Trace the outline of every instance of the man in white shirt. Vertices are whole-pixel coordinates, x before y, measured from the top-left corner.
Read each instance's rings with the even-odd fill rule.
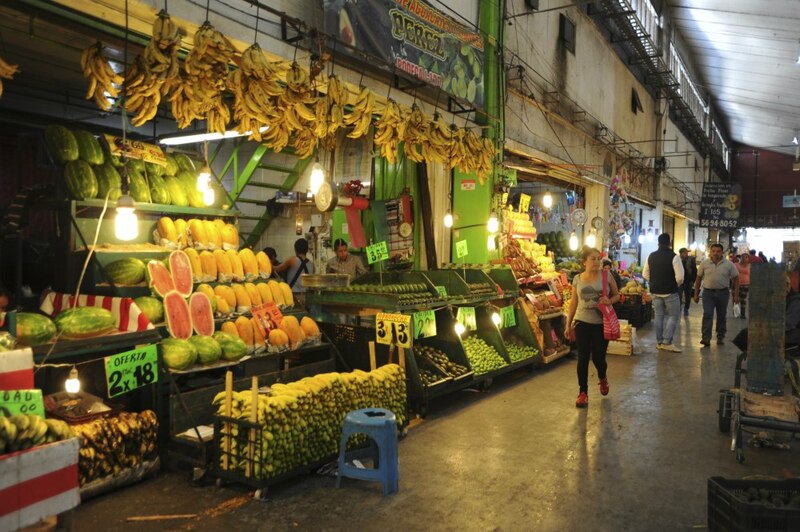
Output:
[[[658,236],[658,250],[650,254],[644,266],[643,275],[650,283],[650,290],[653,297],[654,311],[654,318],[657,340],[657,349],[673,352],[681,352],[681,350],[673,344],[673,338],[680,314],[680,287],[683,283],[684,275],[684,269],[680,256],[671,249],[670,234],[664,233]]]

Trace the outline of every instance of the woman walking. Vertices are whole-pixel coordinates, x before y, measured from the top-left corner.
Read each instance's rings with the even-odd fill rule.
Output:
[[[582,273],[576,275],[573,280],[570,303],[565,330],[567,338],[575,337],[578,350],[578,362],[577,369],[579,392],[575,406],[580,408],[588,406],[588,370],[590,358],[597,371],[601,396],[609,393],[609,385],[606,373],[607,368],[606,357],[608,341],[604,339],[602,314],[598,308],[599,304],[611,305],[619,300],[618,288],[612,276],[601,273],[601,262],[600,253],[597,249],[585,247],[580,258],[584,269]],[[606,286],[604,291],[604,281]]]
[[[746,311],[747,297],[749,290],[751,265],[750,262],[750,255],[747,253],[743,253],[739,262],[734,264],[739,273],[739,290],[740,318],[743,319],[746,317]]]

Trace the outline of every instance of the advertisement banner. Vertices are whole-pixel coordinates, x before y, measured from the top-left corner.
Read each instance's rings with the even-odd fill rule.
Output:
[[[734,228],[738,227],[741,204],[741,185],[737,183],[723,182],[706,182],[703,186],[700,215],[700,226],[711,228]]]
[[[325,20],[325,32],[354,49],[338,49],[335,53],[345,53],[364,61],[368,60],[354,50],[360,50],[383,60],[390,70],[408,75],[421,80],[477,107],[483,107],[483,39],[477,31],[440,12],[421,0],[324,0]]]

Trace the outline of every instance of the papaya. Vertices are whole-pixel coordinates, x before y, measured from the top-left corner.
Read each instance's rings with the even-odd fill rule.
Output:
[[[274,302],[273,296],[271,291],[267,283],[262,282],[255,285],[261,297],[262,303]]]
[[[229,249],[225,252],[229,259],[231,265],[232,271],[232,276],[234,281],[241,282],[245,280],[243,265],[238,253],[234,249]]]
[[[271,280],[267,283],[271,291],[273,301],[279,306],[285,306],[285,301],[284,297],[283,292],[278,281],[274,280]]]
[[[232,284],[232,288],[236,297],[236,308],[237,312],[242,313],[249,312],[252,306],[252,303],[249,296],[247,291],[242,284]]]
[[[214,250],[215,249],[222,249],[222,241],[221,236],[215,224],[211,220],[207,220],[203,222],[203,223],[207,238],[207,243],[208,249]]]
[[[203,281],[203,272],[199,255],[195,249],[191,248],[186,248],[184,251],[188,257],[191,266],[192,276],[193,283],[197,283]]]
[[[287,308],[293,308],[294,304],[293,294],[291,288],[288,283],[282,282],[278,282],[279,286],[282,291],[284,299],[284,303]]]
[[[269,258],[264,251],[259,251],[255,256],[257,264],[259,276],[264,279],[268,279],[271,275],[272,271],[272,264]]]
[[[300,326],[304,333],[308,337],[315,337],[320,336],[321,333],[316,322],[311,318],[305,315],[300,322]]]
[[[254,350],[254,339],[253,326],[250,319],[244,316],[241,316],[235,320],[235,324],[239,336],[245,343],[249,352]]]
[[[225,299],[231,309],[235,309],[237,302],[236,294],[230,286],[224,285],[217,285],[214,289],[215,294],[221,298]]]
[[[238,231],[234,225],[230,224],[225,224],[224,228],[221,232],[220,231],[224,249],[239,249],[239,238]]]
[[[219,296],[215,296],[214,300],[217,313],[220,315],[224,316],[228,315],[232,313],[231,308],[225,298]]]
[[[216,295],[214,289],[210,285],[204,283],[197,286],[195,291],[203,293],[213,302]]]
[[[284,317],[279,326],[279,328],[285,332],[289,339],[291,348],[293,349],[297,348],[305,339],[305,334],[300,326],[296,316],[289,315]]]
[[[259,277],[259,268],[257,260],[252,250],[248,248],[242,248],[239,252],[239,257],[242,263],[245,277],[245,280],[251,281]]]
[[[278,348],[289,347],[289,337],[283,330],[279,329],[272,329],[269,333],[268,337],[268,341],[271,346]]]
[[[218,277],[217,270],[217,263],[213,253],[207,250],[201,252],[199,256],[203,274],[203,281],[210,282],[216,281]]]
[[[188,221],[189,233],[191,235],[192,245],[197,249],[208,249],[208,237],[205,230],[205,226],[202,220],[196,219],[192,219]]]
[[[259,291],[253,283],[245,283],[244,286],[247,292],[253,306],[259,306],[263,304],[263,302]]]
[[[262,331],[262,326],[256,317],[250,319],[252,325],[254,344],[256,351],[263,351],[266,347],[266,340],[263,332]]]
[[[214,250],[213,255],[216,261],[217,269],[217,274],[219,282],[230,282],[233,278],[233,269],[228,254],[222,250]]]
[[[221,324],[220,330],[225,333],[235,335],[233,336],[239,337],[238,329],[235,324],[231,321],[227,321]]]
[[[178,241],[178,235],[175,224],[171,218],[167,217],[161,217],[156,225],[160,240],[157,244],[165,247],[177,247]]]

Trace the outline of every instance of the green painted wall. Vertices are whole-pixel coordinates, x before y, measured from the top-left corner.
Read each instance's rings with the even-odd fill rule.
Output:
[[[490,205],[492,188],[488,180],[482,185],[475,174],[466,174],[456,169],[454,173],[453,192],[453,210],[454,222],[452,238],[450,262],[483,263],[489,261],[489,253],[487,245],[488,235],[487,224],[490,211]],[[469,254],[461,259],[457,259],[455,248],[457,241],[466,240]]]

